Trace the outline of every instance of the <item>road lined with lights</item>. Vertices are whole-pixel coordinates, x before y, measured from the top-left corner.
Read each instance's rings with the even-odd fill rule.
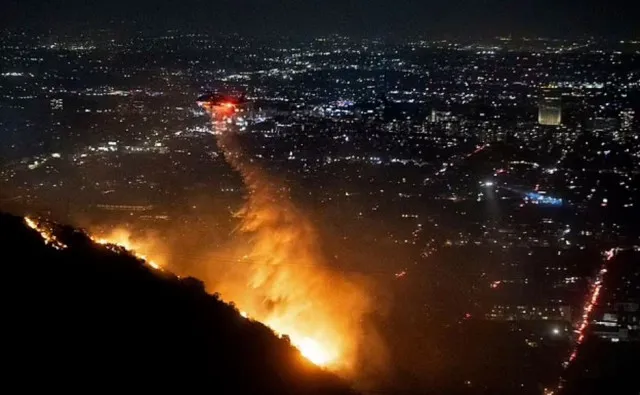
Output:
[[[583,311],[579,325],[575,332],[578,336],[573,349],[568,359],[565,363],[565,367],[567,367],[576,359],[579,347],[584,341],[587,329],[591,321],[591,314],[594,308],[598,303],[603,283],[604,277],[607,272],[607,266],[613,259],[618,251],[618,248],[613,248],[603,253],[605,257],[599,269],[594,282],[591,287],[587,301],[583,307]]]
[[[599,303],[602,293],[602,288],[605,276],[608,271],[608,267],[618,253],[627,249],[640,250],[640,246],[635,246],[628,248],[624,248],[618,247],[612,248],[603,252],[604,259],[598,271],[594,281],[590,288],[577,329],[574,331],[577,337],[571,352],[567,360],[562,364],[566,371],[576,359],[578,355],[580,347],[585,341],[589,326],[593,320],[592,315],[594,309]],[[553,389],[545,389],[544,395],[550,395],[557,394],[563,387],[563,378],[560,377],[558,385]]]

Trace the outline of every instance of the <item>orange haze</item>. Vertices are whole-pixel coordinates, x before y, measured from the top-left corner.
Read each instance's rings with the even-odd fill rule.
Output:
[[[217,133],[217,142],[227,161],[241,175],[247,189],[245,205],[237,214],[240,222],[237,232],[248,237],[246,242],[238,247],[233,262],[222,277],[215,274],[211,276],[220,278],[212,288],[221,293],[225,299],[234,301],[239,308],[249,316],[266,324],[278,333],[288,335],[293,345],[297,346],[306,357],[316,364],[346,373],[353,368],[364,333],[363,317],[370,309],[370,300],[362,287],[343,273],[336,272],[326,266],[319,248],[315,230],[303,213],[295,207],[281,184],[267,175],[242,149],[233,125],[216,119],[214,114],[212,122]],[[212,261],[210,269],[216,271],[216,264]]]
[[[312,362],[345,376],[353,377],[357,370],[356,363],[363,353],[371,354],[373,350],[380,350],[380,345],[374,333],[370,333],[365,324],[365,315],[372,310],[371,300],[360,280],[327,266],[319,247],[315,230],[309,220],[292,202],[283,185],[267,175],[243,150],[233,124],[216,116],[212,109],[208,109],[212,114],[212,121],[218,145],[230,166],[240,173],[246,188],[246,199],[242,208],[236,215],[239,222],[234,238],[234,246],[224,252],[213,249],[203,263],[187,270],[193,272],[179,274],[195,276],[205,281],[208,291],[220,293],[224,300],[235,303],[243,316],[262,322],[281,335],[287,335],[292,343]],[[125,230],[118,229],[111,234],[98,234],[104,240],[125,246],[140,256],[145,256],[157,266],[164,267],[166,256],[152,238],[133,239]],[[373,361],[370,354],[366,364],[371,365]],[[181,251],[173,251],[174,255],[179,255]]]

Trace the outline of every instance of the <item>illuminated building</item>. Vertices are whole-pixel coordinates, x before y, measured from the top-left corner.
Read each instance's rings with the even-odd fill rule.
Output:
[[[52,110],[62,110],[63,108],[63,99],[59,98],[57,99],[52,99],[50,102],[50,106]]]
[[[103,210],[112,211],[123,211],[134,212],[149,211],[155,208],[151,205],[129,205],[107,204],[97,204],[96,207]]]
[[[452,113],[449,111],[438,111],[434,109],[433,109],[431,113],[431,115],[430,119],[432,123],[444,122],[448,122],[452,120]]]
[[[562,113],[561,102],[561,98],[554,94],[549,91],[544,91],[539,104],[538,119],[538,123],[542,125],[549,126],[557,126],[561,124]]]
[[[632,109],[625,109],[620,112],[620,116],[621,128],[622,130],[627,131],[631,130],[633,126],[635,115],[635,111]]]
[[[563,204],[563,200],[561,198],[557,198],[545,195],[544,193],[532,192],[525,194],[525,201],[533,204],[550,205],[555,206],[559,206]]]
[[[598,132],[613,131],[617,129],[619,125],[619,121],[617,118],[605,117],[596,117],[591,119],[590,126],[591,131]]]
[[[554,321],[571,321],[571,307],[567,305],[494,305],[490,311],[485,315],[486,319],[494,321],[515,321],[522,320],[527,321],[531,320]]]
[[[375,117],[379,120],[384,120],[388,107],[389,103],[385,95],[382,94],[377,97],[375,101]]]
[[[640,341],[638,334],[640,329],[640,311],[638,303],[629,302],[625,303],[617,303],[614,310],[609,312],[605,312],[599,320],[594,321],[594,327],[593,331],[594,335],[612,342]]]

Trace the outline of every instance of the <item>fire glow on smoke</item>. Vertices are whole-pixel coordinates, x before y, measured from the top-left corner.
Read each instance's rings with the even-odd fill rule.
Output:
[[[297,332],[295,326],[286,321],[286,317],[282,316],[280,318],[272,317],[270,322],[262,322],[274,330],[280,337],[287,335],[294,346],[298,348],[303,356],[318,366],[329,367],[341,356],[338,349],[332,346],[330,342],[324,344],[313,338],[305,336],[302,332]],[[123,249],[144,262],[151,268],[160,271],[164,270],[157,260],[149,258],[146,251],[151,244],[135,240],[125,228],[119,228],[102,237],[88,236],[96,243],[105,246],[118,253]],[[58,240],[53,231],[45,223],[41,223],[29,217],[25,217],[25,223],[32,229],[38,232],[42,238],[44,243],[60,250],[66,249],[68,247]],[[254,316],[241,309],[241,317],[254,320]],[[276,328],[284,328],[289,325],[290,331],[285,332]]]
[[[304,214],[290,199],[283,184],[270,176],[245,151],[231,118],[239,111],[236,107],[231,111],[225,107],[219,109],[204,107],[211,116],[213,128],[212,132],[216,137],[218,147],[231,167],[240,174],[246,189],[245,203],[236,216],[240,222],[235,235],[242,240],[232,253],[234,264],[230,265],[222,278],[216,278],[212,287],[226,299],[231,300],[250,317],[262,322],[279,334],[286,335],[307,359],[318,365],[342,372],[353,369],[359,345],[364,336],[363,317],[370,309],[370,301],[362,286],[342,273],[330,269],[324,261],[314,227]]]
[[[361,344],[367,335],[367,353],[381,345],[371,341],[372,332],[365,333],[364,316],[372,310],[369,298],[360,282],[327,267],[320,251],[315,230],[310,222],[283,192],[283,185],[272,179],[246,155],[228,118],[237,112],[236,107],[224,105],[219,108],[203,107],[211,114],[218,145],[229,165],[241,175],[247,191],[244,205],[237,215],[239,225],[235,235],[240,241],[224,259],[210,257],[202,265],[184,270],[179,267],[171,267],[172,271],[202,279],[210,292],[219,292],[225,301],[233,301],[243,317],[260,322],[269,327],[279,336],[287,336],[304,357],[313,363],[344,375],[353,375]],[[118,253],[123,247],[155,270],[166,270],[169,255],[160,242],[143,238],[133,238],[126,229],[116,229],[107,233],[97,232],[92,240]],[[60,249],[66,248],[49,229],[29,218],[25,218],[26,223],[41,234],[44,242]],[[375,364],[369,357],[368,365]]]
[[[310,222],[282,191],[287,189],[266,175],[264,171],[246,156],[232,129],[233,125],[225,119],[220,123],[212,116],[218,145],[230,166],[241,174],[247,191],[244,205],[237,215],[239,225],[235,235],[240,241],[222,260],[211,256],[204,264],[180,273],[203,279],[209,292],[219,292],[224,300],[234,302],[243,317],[263,323],[281,337],[286,335],[303,356],[315,364],[346,375],[353,373],[360,346],[365,336],[363,318],[371,309],[370,300],[360,283],[327,266],[321,254],[315,230]],[[116,251],[123,247],[155,270],[166,270],[168,257],[158,241],[132,237],[126,229],[117,229],[107,233],[99,233],[91,239]],[[27,218],[27,224],[40,232],[45,242],[57,246],[57,240],[51,232],[41,229],[37,223]],[[222,113],[226,115],[236,112],[224,107]],[[377,346],[369,343],[369,349]],[[171,271],[183,269],[172,267]]]
[[[153,249],[151,245],[132,238],[131,233],[127,230],[123,228],[117,228],[110,233],[101,237],[90,236],[93,241],[99,244],[107,246],[114,245],[125,249],[138,258],[144,261],[150,267],[157,270],[162,270],[164,259],[156,256],[150,256],[147,254],[152,253]]]
[[[162,265],[158,262],[164,262],[163,258],[153,253],[153,242],[140,238],[134,238],[128,230],[123,228],[118,228],[101,237],[91,237],[93,241],[99,244],[107,246],[115,246],[125,249],[138,258],[142,260],[153,269],[160,270],[164,270]],[[287,335],[291,340],[292,344],[298,348],[303,356],[315,364],[321,366],[328,366],[338,357],[338,353],[330,347],[321,344],[317,340],[295,332],[283,332],[280,328],[284,328],[289,324],[285,321],[280,321],[275,317],[269,322],[263,322],[268,326],[279,336]],[[240,315],[247,319],[255,319],[253,315],[244,310],[240,310]]]

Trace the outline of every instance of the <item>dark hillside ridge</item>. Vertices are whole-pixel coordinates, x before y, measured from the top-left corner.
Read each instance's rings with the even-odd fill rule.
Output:
[[[244,319],[235,308],[206,293],[201,282],[195,279],[180,279],[168,273],[154,271],[129,254],[118,254],[93,243],[83,232],[62,226],[56,232],[69,248],[58,250],[44,244],[39,234],[25,225],[23,218],[0,213],[0,260],[2,267],[3,376],[21,388],[80,390],[91,393],[112,387],[123,393],[134,387],[143,390],[179,388],[179,393],[204,392],[218,394],[354,394],[342,380],[310,363],[284,339],[277,337],[270,329],[259,323]]]

